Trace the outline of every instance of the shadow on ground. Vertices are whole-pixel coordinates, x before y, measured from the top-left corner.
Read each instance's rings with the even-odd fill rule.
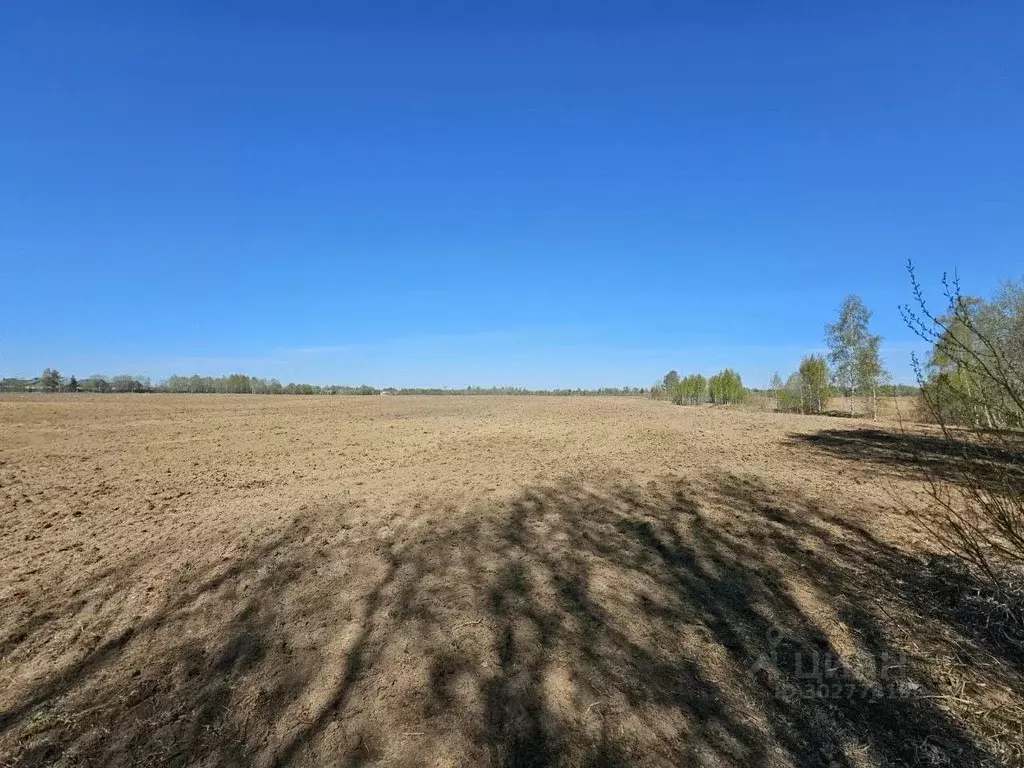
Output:
[[[791,435],[791,443],[845,461],[862,464],[874,474],[899,479],[912,478],[921,482],[920,488],[951,503],[977,503],[977,498],[994,494],[1018,498],[1024,495],[1024,446],[1019,432],[998,432],[994,430],[964,430],[944,435],[935,427],[930,432],[890,431],[879,429],[826,430],[815,433]],[[927,603],[932,613],[938,613],[983,644],[993,653],[1024,669],[1024,621],[1020,613],[1020,595],[996,595],[990,583],[973,575],[951,557],[933,558],[930,568],[916,568],[898,574],[911,590],[914,604]],[[900,499],[902,493],[894,491],[893,500]],[[964,491],[964,498],[958,497],[958,490]],[[915,502],[899,501],[903,506]]]
[[[0,763],[7,765],[364,765],[614,766],[619,765],[965,766],[1007,759],[936,694],[936,657],[973,647],[948,616],[923,610],[907,577],[923,564],[844,521],[844,509],[822,509],[805,498],[784,497],[750,480],[725,475],[697,487],[671,478],[641,486],[625,483],[596,487],[571,483],[528,489],[510,502],[428,512],[429,525],[378,533],[351,527],[346,509],[312,511],[243,555],[197,567],[142,610],[117,599],[133,572],[118,569],[0,634],[8,689],[0,709]],[[86,627],[80,636],[68,635],[76,617]],[[1015,668],[999,678],[1021,685]],[[99,601],[104,610],[82,618]]]
[[[1009,484],[1018,489],[1024,487],[1024,445],[1017,448],[1008,435],[978,433],[975,440],[968,433],[961,437],[946,438],[937,430],[928,433],[865,428],[861,429],[831,429],[808,434],[794,434],[790,439],[793,444],[808,446],[840,459],[869,463],[875,470],[884,474],[903,477],[909,474],[923,480],[932,479],[944,482],[958,483],[967,479],[1000,489]]]

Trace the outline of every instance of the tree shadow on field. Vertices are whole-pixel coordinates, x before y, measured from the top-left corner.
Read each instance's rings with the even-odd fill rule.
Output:
[[[1007,435],[998,444],[994,444],[981,433],[974,440],[966,432],[962,438],[946,438],[940,433],[911,432],[879,429],[830,429],[811,434],[797,434],[790,437],[792,444],[808,446],[839,459],[868,463],[876,471],[890,475],[920,479],[933,479],[954,483],[962,482],[968,473],[971,480],[992,488],[1005,488],[1007,483],[1018,489],[1024,489],[1024,441],[1017,450]]]
[[[250,763],[262,746],[279,738],[277,732],[297,716],[295,708],[319,676],[323,655],[308,639],[329,637],[350,623],[356,628],[345,650],[358,659],[363,639],[357,619],[344,610],[326,623],[319,620],[335,595],[343,604],[348,592],[332,566],[334,553],[313,525],[298,519],[237,556],[194,565],[186,562],[182,573],[161,586],[158,597],[135,600],[146,556],[79,581],[54,606],[30,616],[0,636],[8,686],[0,700],[0,765],[237,765]],[[370,546],[361,565],[363,579],[386,578],[387,560]]]
[[[184,591],[139,625],[119,644],[101,643],[75,664],[50,670],[0,710],[0,757],[16,765],[71,764],[287,765],[438,764],[510,766],[741,765],[979,765],[992,757],[961,724],[926,695],[921,669],[943,641],[927,621],[916,629],[916,655],[894,645],[891,617],[910,607],[907,591],[892,576],[920,566],[915,559],[831,518],[844,510],[824,510],[805,498],[781,496],[755,482],[725,475],[697,487],[671,478],[641,486],[623,483],[594,487],[571,482],[525,490],[513,500],[465,510],[431,510],[429,526],[397,528],[386,541],[351,533],[346,510],[324,510],[313,523],[298,523],[233,563],[181,585]]]
[[[790,441],[842,460],[864,464],[877,473],[921,483],[923,488],[944,498],[948,490],[951,503],[958,504],[957,489],[965,490],[970,500],[975,493],[1005,495],[1019,499],[1024,493],[1024,435],[1018,432],[964,431],[945,436],[939,432],[914,432],[858,429],[854,430],[824,430],[814,434],[792,435]],[[950,557],[933,557],[927,567],[920,567],[901,575],[915,603],[928,602],[933,613],[940,614],[960,632],[972,636],[996,655],[1024,670],[1024,624],[1005,596],[997,596],[991,583],[970,572]]]
[[[866,756],[876,764],[976,764],[983,755],[959,725],[927,699],[915,696],[909,661],[885,639],[872,598],[893,606],[902,597],[884,590],[895,557],[908,569],[911,559],[832,533],[809,502],[777,499],[764,488],[735,478],[725,478],[700,491],[676,482],[643,488],[623,486],[601,490],[570,485],[528,491],[499,519],[485,518],[458,543],[473,561],[452,566],[447,543],[421,543],[409,553],[419,573],[445,571],[449,584],[471,579],[479,585],[464,613],[481,617],[481,624],[440,651],[443,620],[423,610],[416,612],[414,637],[436,638],[423,649],[432,660],[430,695],[437,711],[459,711],[477,750],[473,760],[495,765],[772,765],[854,765]],[[468,675],[479,697],[461,702],[452,695],[453,680]]]

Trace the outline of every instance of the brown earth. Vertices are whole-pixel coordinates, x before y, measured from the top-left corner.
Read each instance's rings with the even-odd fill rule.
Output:
[[[927,432],[906,436],[872,422],[663,403],[629,398],[126,396],[0,397],[0,765],[695,765],[840,766],[1012,764],[1021,759],[1022,663],[1013,650],[978,632],[955,601],[941,599],[945,576],[897,506],[921,503],[919,474],[908,452],[931,446]]]

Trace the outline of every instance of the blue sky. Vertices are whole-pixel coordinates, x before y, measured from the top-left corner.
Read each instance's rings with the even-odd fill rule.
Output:
[[[987,295],[1001,279],[1024,274],[1024,45],[1024,5],[1017,2],[937,3],[209,2],[25,2],[0,5],[0,375],[35,375],[48,364],[68,373],[247,373],[300,381],[387,385],[644,386],[671,368],[709,373],[729,364],[756,386],[823,346],[823,327],[849,291],[865,298],[896,378],[908,381],[911,339],[896,309],[909,296],[903,262],[913,257],[924,280],[936,284],[943,270],[959,269],[967,290]]]

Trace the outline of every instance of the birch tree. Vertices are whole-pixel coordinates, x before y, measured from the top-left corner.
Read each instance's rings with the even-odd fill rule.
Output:
[[[870,413],[873,420],[877,415],[877,389],[887,379],[887,374],[882,365],[879,352],[880,348],[881,336],[868,334],[864,347],[858,350],[857,361],[857,374],[858,386],[863,397],[869,404]]]
[[[799,376],[801,380],[802,394],[801,402],[803,412],[808,413],[820,413],[823,409],[829,394],[828,389],[828,371],[825,358],[815,355],[809,355],[802,360],[799,369]]]
[[[775,371],[771,377],[769,385],[771,396],[774,401],[776,410],[780,410],[780,395],[785,384],[779,372]]]
[[[717,404],[742,402],[745,392],[740,375],[731,369],[726,369],[708,379],[708,391],[711,402]]]
[[[874,395],[885,374],[880,361],[879,353],[881,337],[870,333],[869,328],[871,313],[858,295],[850,294],[843,300],[837,321],[826,325],[826,339],[829,349],[828,361],[832,366],[832,378],[835,385],[848,396],[850,413],[854,415],[854,398],[859,393],[872,397],[872,416],[874,416]]]

